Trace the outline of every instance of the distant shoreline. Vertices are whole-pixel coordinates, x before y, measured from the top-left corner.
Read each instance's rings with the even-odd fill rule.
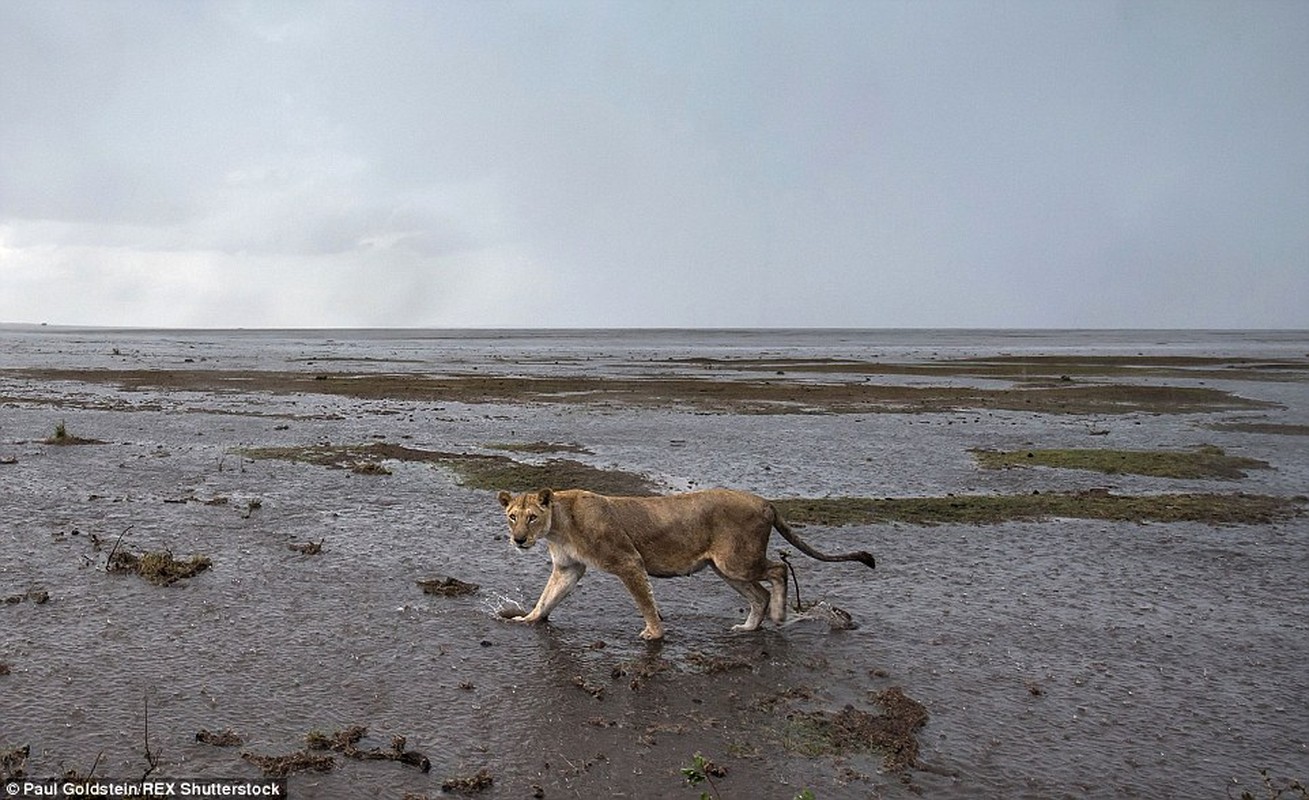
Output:
[[[493,327],[456,326],[338,327],[187,327],[8,322],[0,322],[0,331],[167,333],[242,334],[302,334],[319,333],[396,334],[507,334],[514,335],[553,334],[584,334],[610,332],[632,333],[684,333],[693,332],[717,334],[762,333],[923,333],[937,332],[1022,335],[1027,334],[1110,333],[1125,334],[1162,334],[1173,333],[1196,334],[1309,334],[1309,328],[1258,327],[1252,328],[1149,328],[1081,327],[1064,328],[1022,327],[923,326],[919,327],[856,327],[834,326],[795,327],[791,326],[765,327],[699,327],[629,326],[607,327]]]

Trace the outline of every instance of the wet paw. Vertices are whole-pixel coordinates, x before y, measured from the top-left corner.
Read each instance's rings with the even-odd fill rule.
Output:
[[[519,621],[529,613],[527,611],[515,605],[507,605],[497,610],[497,615],[504,619]]]

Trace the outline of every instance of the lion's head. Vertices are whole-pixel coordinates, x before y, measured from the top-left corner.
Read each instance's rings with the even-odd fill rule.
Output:
[[[505,511],[514,545],[523,550],[531,548],[536,541],[549,533],[551,524],[551,503],[552,493],[550,489],[543,489],[515,496],[506,491],[499,491],[498,498]]]

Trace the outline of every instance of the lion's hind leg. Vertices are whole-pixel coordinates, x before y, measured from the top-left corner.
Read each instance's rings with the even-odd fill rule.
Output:
[[[770,594],[757,581],[737,579],[729,576],[713,564],[714,571],[745,598],[749,605],[747,617],[743,623],[733,626],[733,630],[753,631],[758,629],[764,617],[770,601]]]
[[[776,624],[781,624],[785,621],[787,612],[788,568],[785,564],[778,562],[768,562],[766,573],[766,578],[769,582],[770,588],[769,610],[772,621]]]

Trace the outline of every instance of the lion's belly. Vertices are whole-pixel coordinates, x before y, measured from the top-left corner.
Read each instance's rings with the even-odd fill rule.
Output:
[[[680,577],[694,574],[705,568],[709,563],[709,559],[699,559],[687,564],[674,564],[662,562],[651,562],[646,559],[645,566],[648,574],[653,577],[660,578],[667,578]]]

